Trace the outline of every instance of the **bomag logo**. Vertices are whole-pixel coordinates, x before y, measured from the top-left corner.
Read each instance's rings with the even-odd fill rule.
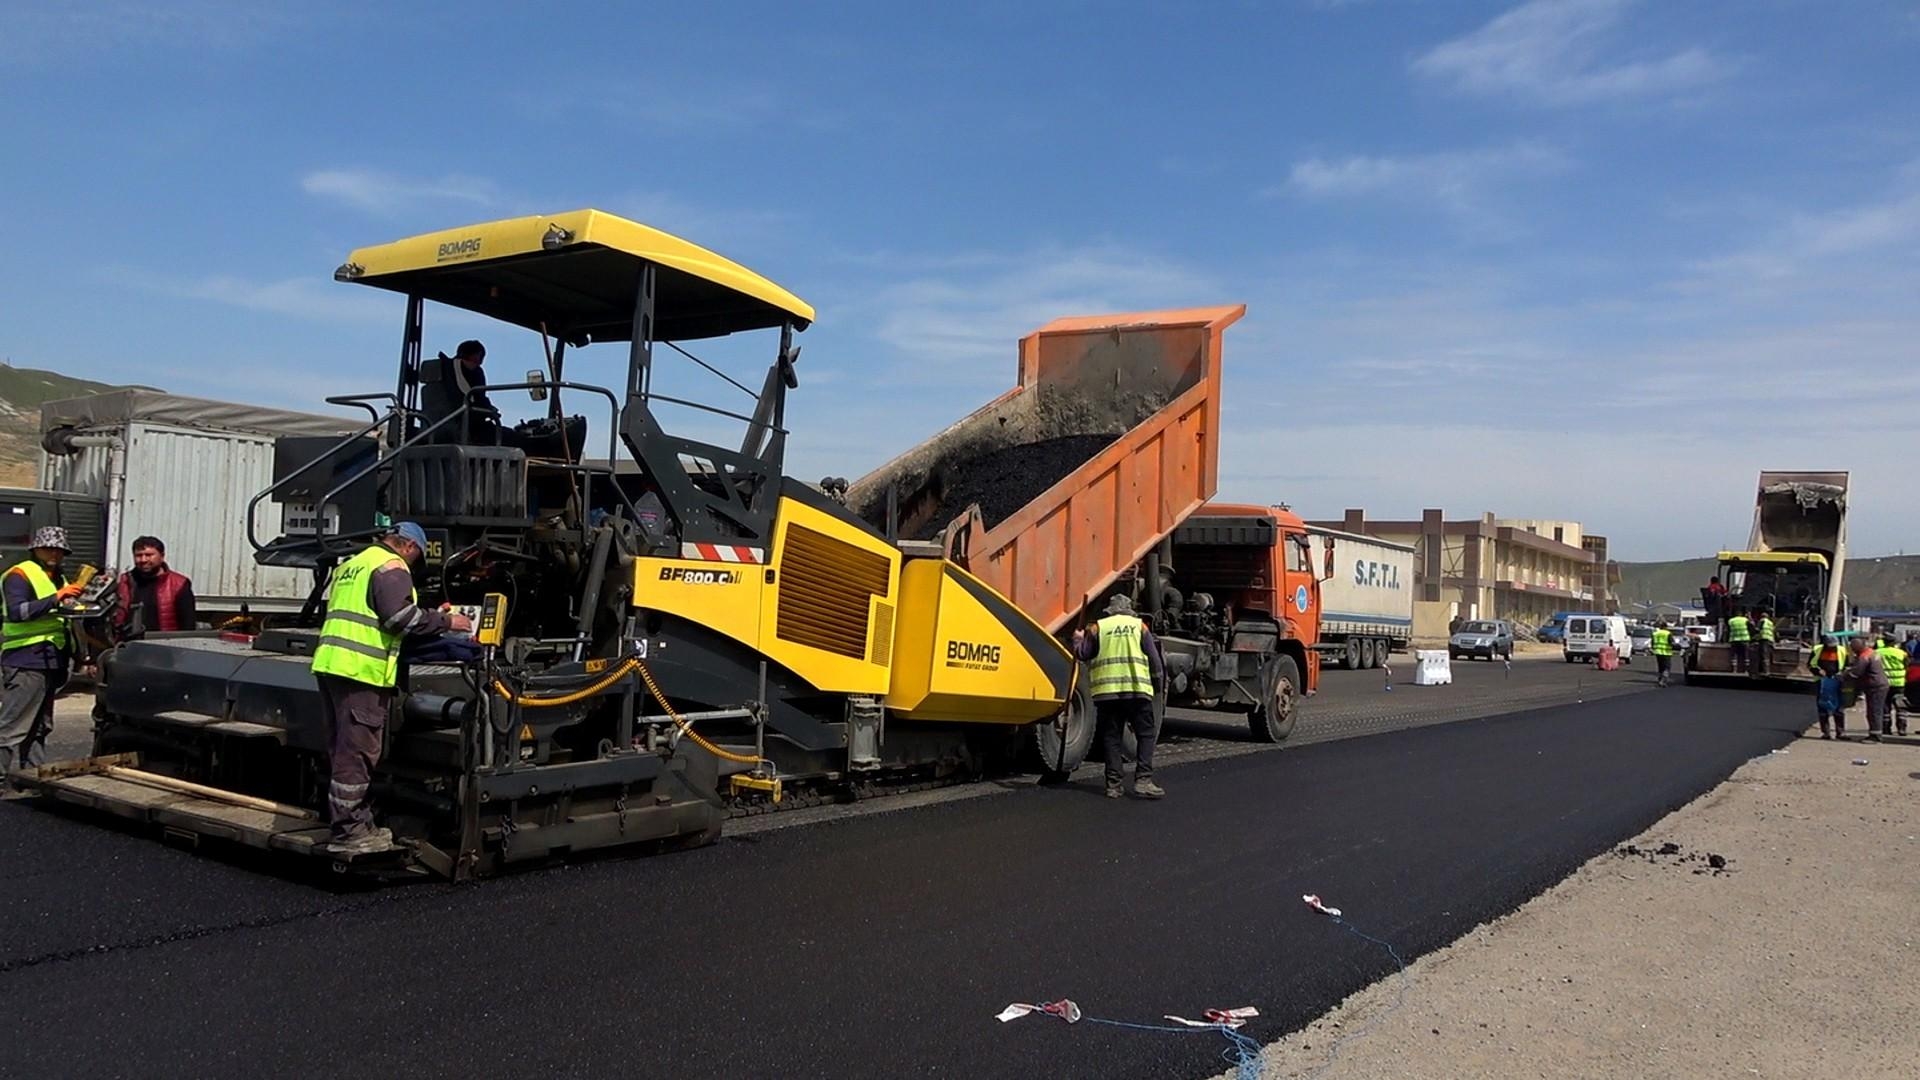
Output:
[[[480,255],[482,242],[480,237],[471,237],[461,240],[441,243],[438,248],[436,261],[441,262],[474,258]]]
[[[743,579],[742,571],[733,570],[718,570],[692,569],[684,567],[662,567],[658,580],[665,582],[677,582],[700,585],[730,585],[740,583]]]
[[[997,671],[1001,662],[1002,647],[997,644],[949,640],[946,649],[946,667],[980,671]]]

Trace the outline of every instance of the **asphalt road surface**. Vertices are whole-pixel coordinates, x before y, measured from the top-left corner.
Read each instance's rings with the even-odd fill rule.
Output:
[[[0,807],[0,995],[15,1034],[0,1053],[0,1072],[25,1076],[620,1074],[648,1076],[1197,1076],[1220,1071],[1220,1036],[1146,1033],[1032,1017],[1002,1026],[992,1018],[1006,1003],[1072,997],[1091,1015],[1138,1022],[1252,1003],[1263,1012],[1246,1033],[1263,1041],[1295,1028],[1394,968],[1384,952],[1303,906],[1302,893],[1318,893],[1410,960],[1533,897],[1584,861],[1715,785],[1743,761],[1790,741],[1807,719],[1799,696],[1680,688],[1168,766],[1165,802],[1107,801],[1087,782],[743,835],[683,855],[602,861],[463,887],[418,886],[342,896],[15,803]]]

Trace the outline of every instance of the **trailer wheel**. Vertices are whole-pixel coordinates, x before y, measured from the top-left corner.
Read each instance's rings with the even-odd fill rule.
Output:
[[[1079,668],[1074,694],[1063,710],[1064,728],[1059,722],[1043,720],[1032,725],[1025,743],[1031,767],[1039,773],[1043,782],[1060,782],[1086,759],[1094,741],[1096,729],[1094,704],[1088,686],[1090,678],[1087,667],[1083,664]]]
[[[1362,668],[1362,658],[1359,640],[1354,638],[1350,638],[1346,641],[1342,663],[1343,667],[1349,670],[1356,670]]]
[[[1300,677],[1298,666],[1292,657],[1282,655],[1276,657],[1267,702],[1249,712],[1249,726],[1253,737],[1257,742],[1276,743],[1286,740],[1294,728],[1299,694]]]
[[[1358,650],[1360,658],[1360,668],[1365,669],[1370,669],[1377,666],[1377,660],[1373,639],[1363,638],[1358,641]]]

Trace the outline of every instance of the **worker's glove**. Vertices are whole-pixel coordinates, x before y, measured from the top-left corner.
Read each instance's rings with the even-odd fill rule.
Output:
[[[69,583],[59,588],[55,594],[57,599],[63,602],[72,600],[80,595],[83,590],[83,586],[77,583]]]

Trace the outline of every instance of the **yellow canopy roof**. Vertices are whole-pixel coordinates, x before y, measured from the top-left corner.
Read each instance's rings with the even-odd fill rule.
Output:
[[[549,333],[574,343],[629,339],[641,264],[656,265],[655,340],[688,340],[792,323],[802,329],[814,319],[814,309],[784,288],[725,257],[663,231],[598,210],[516,218],[440,231],[355,250],[335,274],[337,280],[366,284],[458,307],[538,331],[544,321]]]
[[[1824,569],[1828,567],[1828,559],[1817,553],[1789,552],[1745,552],[1723,551],[1718,554],[1718,561],[1724,563],[1790,565],[1816,565]]]

